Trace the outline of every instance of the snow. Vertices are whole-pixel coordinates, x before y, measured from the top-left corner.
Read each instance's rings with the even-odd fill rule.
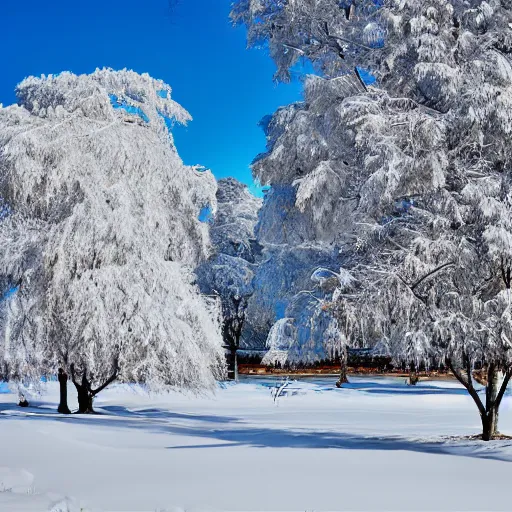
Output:
[[[509,140],[512,129],[512,41],[508,24],[512,14],[510,2],[470,2],[458,0],[358,1],[323,0],[276,2],[238,0],[233,3],[232,20],[247,27],[247,45],[258,48],[264,41],[277,68],[276,79],[286,81],[298,59],[308,60],[321,76],[304,76],[304,102],[278,109],[272,117],[265,116],[260,124],[267,136],[267,151],[252,162],[253,175],[269,187],[255,233],[265,256],[255,273],[255,292],[248,306],[248,323],[258,323],[250,339],[258,342],[281,331],[270,327],[282,318],[295,319],[295,363],[325,359],[324,335],[329,325],[322,312],[317,323],[318,309],[337,319],[340,332],[353,347],[387,343],[390,354],[406,363],[440,364],[448,357],[461,369],[466,363],[512,368],[509,352],[512,335],[511,266],[512,225]],[[334,272],[340,266],[353,277],[351,293],[300,284],[306,269],[310,276],[321,265]],[[305,245],[319,248],[309,261],[295,261]],[[337,249],[332,261],[321,262],[329,248]],[[315,295],[310,302],[295,300],[300,293]],[[485,44],[485,40],[500,41],[498,46]]]
[[[101,415],[64,417],[55,414],[58,389],[55,383],[48,384],[48,392],[40,401],[32,399],[30,409],[17,408],[15,395],[0,394],[0,480],[9,491],[0,492],[0,511],[78,510],[129,511],[175,510],[508,510],[509,473],[507,462],[512,462],[512,441],[477,442],[450,438],[480,432],[478,413],[466,391],[454,381],[421,382],[417,387],[406,386],[403,379],[353,377],[347,388],[335,389],[335,376],[290,381],[275,401],[273,395],[284,382],[282,378],[242,379],[239,384],[220,383],[216,394],[201,397],[179,394],[147,395],[138,388],[120,385],[102,393],[95,404]],[[512,399],[505,397],[500,418],[502,432],[512,432]],[[74,395],[70,392],[70,406],[74,407]],[[484,487],[494,491],[483,494]]]
[[[29,77],[16,87],[18,104],[0,109],[0,244],[0,297],[0,323],[0,377],[26,381],[52,374],[74,363],[80,373],[86,368],[98,384],[107,379],[119,363],[121,381],[152,383],[156,386],[213,387],[224,371],[224,352],[217,306],[199,293],[192,270],[210,255],[211,246],[207,221],[216,208],[217,183],[211,172],[196,173],[194,168],[183,165],[164,119],[185,124],[191,116],[171,98],[172,87],[159,80],[127,70],[98,69],[93,74],[77,76],[66,71],[57,77]]]

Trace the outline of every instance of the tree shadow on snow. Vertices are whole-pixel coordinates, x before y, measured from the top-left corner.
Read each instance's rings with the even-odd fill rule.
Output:
[[[20,408],[16,403],[4,403],[0,405],[0,420],[5,419],[26,419],[66,421],[71,421],[78,424],[88,424],[99,427],[104,426],[131,428],[137,428],[141,420],[145,422],[139,426],[155,424],[155,426],[164,423],[183,420],[201,422],[224,423],[236,423],[240,418],[226,416],[180,413],[158,408],[129,408],[122,406],[108,405],[95,407],[96,414],[74,414],[64,415],[57,412],[57,405],[52,402],[37,401],[33,400],[28,408]]]
[[[215,439],[218,443],[167,446],[169,450],[186,449],[213,448],[231,446],[242,446],[262,448],[340,449],[349,450],[411,451],[420,453],[450,455],[482,458],[512,462],[512,442],[497,441],[489,442],[470,440],[456,440],[447,436],[432,441],[421,439],[416,440],[398,436],[364,436],[340,432],[305,431],[261,428],[239,428],[241,429],[217,430],[203,432],[187,429],[176,429],[173,433],[184,435],[190,435]]]
[[[344,385],[342,389],[350,389],[372,394],[407,395],[467,395],[467,391],[462,387],[438,387],[420,383],[414,386],[411,386],[404,383],[395,383],[372,381],[371,383],[365,382],[352,382],[352,381]]]
[[[338,449],[345,450],[403,450],[423,453],[452,455],[484,458],[512,462],[512,441],[497,441],[489,442],[456,439],[440,436],[433,439],[415,439],[397,436],[365,436],[345,432],[271,428],[255,426],[246,423],[243,418],[210,414],[202,414],[175,412],[156,407],[146,408],[109,405],[97,406],[98,415],[58,415],[55,403],[33,400],[30,407],[22,409],[13,403],[0,405],[0,420],[10,418],[27,421],[32,420],[58,421],[86,425],[91,428],[137,429],[142,431],[201,439],[201,443],[166,446],[169,450],[230,447],[241,446],[264,448]],[[441,395],[466,395],[466,389],[454,386],[435,386],[427,382],[412,386],[407,386],[398,380],[353,380],[341,389],[337,389],[324,380],[319,378],[315,388],[308,391],[341,393],[345,390],[380,394]],[[293,380],[283,394],[293,394],[294,386]],[[261,383],[267,388],[269,383]]]
[[[111,416],[124,416],[130,418],[149,418],[164,420],[191,420],[204,422],[223,423],[232,423],[238,421],[238,418],[226,416],[222,416],[198,414],[179,413],[170,411],[165,409],[155,408],[137,408],[131,409],[121,406],[106,405],[108,406],[101,406],[97,408],[100,414],[107,414]]]
[[[135,429],[147,432],[197,438],[201,438],[202,442],[193,444],[185,444],[166,446],[167,450],[196,449],[214,449],[241,446],[260,448],[290,448],[313,449],[408,451],[431,454],[440,454],[482,458],[512,462],[512,441],[494,441],[488,442],[440,437],[433,440],[413,439],[397,436],[365,436],[335,431],[299,430],[259,427],[244,424],[244,419],[226,416],[176,413],[159,408],[137,409],[131,410],[121,406],[110,406],[98,407],[100,415],[59,415],[53,410],[47,409],[51,404],[40,402],[31,407],[22,410],[14,404],[3,404],[0,413],[0,420],[9,418],[24,421],[42,420],[63,422],[87,426],[91,428]]]

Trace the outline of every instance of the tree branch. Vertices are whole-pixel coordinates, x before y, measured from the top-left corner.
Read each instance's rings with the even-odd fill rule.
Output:
[[[376,49],[349,39],[338,36],[328,34],[330,38],[331,37],[337,40],[345,42],[371,51],[375,51]]]
[[[473,388],[472,372],[471,363],[468,357],[464,357],[465,360],[466,370],[468,385]]]
[[[489,365],[487,371],[487,375],[486,398],[486,405],[485,403],[486,411],[489,412],[489,411],[494,404],[490,403],[492,402],[491,388],[492,390],[492,383],[494,379],[494,375],[496,370],[496,365],[493,363],[489,363]]]
[[[354,72],[359,82],[363,88],[365,92],[368,92],[368,89],[357,67],[355,67],[354,70]]]
[[[110,384],[117,379],[118,375],[118,369],[117,364],[113,374],[98,388],[94,390],[91,389],[90,391],[93,396],[97,395],[100,392],[104,389]]]
[[[342,46],[339,44],[338,40],[339,39],[334,36],[331,35],[329,30],[328,23],[324,21],[323,28],[324,32],[334,45],[339,57],[343,60],[345,58],[344,54],[344,50]]]
[[[73,362],[70,366],[71,375],[72,381],[76,388],[78,389],[80,388],[80,384],[76,381],[75,374],[75,369],[74,364]]]
[[[447,358],[446,357],[446,361],[447,365],[459,382],[466,388],[468,387],[468,384],[461,373],[457,370],[456,370],[451,361],[451,359]]]
[[[497,396],[494,404],[496,408],[499,408],[501,402],[509,382],[511,377],[512,377],[512,368],[509,368],[506,372],[504,379],[499,392]]]
[[[418,286],[424,281],[435,274],[436,273],[449,266],[453,266],[455,262],[448,262],[438,267],[425,275],[417,281],[412,285],[410,286],[413,291],[417,286]]]
[[[417,294],[411,286],[398,274],[395,275],[410,289],[410,290],[413,295],[426,306],[429,313],[430,315],[430,311],[428,310],[427,299]]]
[[[486,411],[480,398],[473,386],[469,381],[464,379],[462,375],[454,366],[450,358],[446,358],[447,365],[457,379],[467,390],[477,406],[481,416],[486,416]]]
[[[502,256],[501,258],[501,264],[500,266],[501,270],[502,278],[507,289],[511,289],[511,279],[512,281],[511,274],[511,269],[509,265],[506,270],[505,267],[505,262]]]
[[[286,48],[292,49],[303,55],[305,55],[305,52],[301,49],[297,47],[290,44],[284,43],[281,44]]]

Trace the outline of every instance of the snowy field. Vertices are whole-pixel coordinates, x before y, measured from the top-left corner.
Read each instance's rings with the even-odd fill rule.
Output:
[[[263,510],[511,510],[509,488],[512,472],[512,442],[506,441],[488,443],[450,439],[455,436],[479,433],[478,412],[465,391],[454,381],[425,382],[410,388],[402,380],[386,378],[352,378],[349,387],[337,390],[331,377],[292,381],[275,402],[271,390],[280,378],[244,379],[238,384],[221,384],[215,396],[197,398],[175,394],[147,396],[126,386],[113,387],[100,395],[95,406],[102,415],[62,417],[55,413],[58,388],[52,383],[41,400],[33,399],[28,410],[15,406],[16,396],[5,392],[0,395],[0,511],[51,511]],[[504,398],[500,420],[501,432],[512,433],[512,397]],[[69,388],[70,406],[75,406],[73,387]]]

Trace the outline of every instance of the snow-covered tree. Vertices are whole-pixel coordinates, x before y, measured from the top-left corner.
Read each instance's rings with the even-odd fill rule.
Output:
[[[93,397],[114,378],[147,384],[152,387],[171,386],[192,389],[212,388],[215,380],[223,375],[223,353],[216,305],[198,293],[192,270],[209,255],[208,226],[199,220],[201,210],[216,208],[216,183],[211,173],[184,166],[176,151],[170,129],[174,122],[185,123],[191,116],[171,98],[171,88],[163,82],[134,72],[103,69],[81,77],[68,73],[25,79],[17,88],[18,104],[0,109],[0,195],[12,212],[0,222],[1,273],[8,286],[21,283],[7,304],[2,319],[2,353],[7,379],[36,378],[43,373],[56,373],[59,367],[71,373],[78,391],[91,406],[80,400],[80,411],[91,410]]]
[[[261,200],[252,195],[246,186],[233,178],[227,178],[218,181],[217,202],[217,211],[211,225],[210,233],[213,245],[213,253],[210,258],[199,266],[196,271],[200,288],[204,294],[219,296],[222,309],[222,334],[225,348],[228,352],[228,377],[236,380],[238,376],[237,354],[242,338],[242,334],[247,318],[247,309],[248,301],[254,291],[253,281],[258,249],[255,238],[254,229],[257,219],[257,213],[261,205]]]
[[[373,271],[380,272],[379,293],[370,294],[370,303],[375,300],[383,313],[374,320],[380,331],[390,338],[396,355],[411,364],[445,363],[471,394],[481,414],[484,440],[496,436],[498,410],[511,374],[510,341],[511,204],[511,154],[509,142],[511,127],[512,71],[510,53],[512,32],[508,24],[512,15],[511,7],[501,2],[475,2],[474,6],[463,2],[440,2],[394,4],[388,9],[400,20],[389,33],[387,57],[396,67],[393,72],[381,72],[383,85],[391,93],[407,94],[408,98],[395,98],[395,108],[382,110],[380,116],[360,117],[357,130],[366,156],[365,166],[380,194],[399,214],[368,226],[362,237],[375,257]],[[472,374],[475,365],[483,366],[487,374],[485,400],[475,391]],[[380,248],[373,242],[378,237]]]
[[[258,212],[262,204],[262,200],[253,195],[245,184],[241,183],[234,178],[225,178],[218,181],[218,189],[216,194],[217,208],[215,216],[210,229],[210,234],[214,253],[240,258],[250,263],[254,263],[257,257],[258,249],[256,242],[254,230],[258,219]]]
[[[264,361],[285,364],[312,363],[328,357],[330,343],[324,335],[332,320],[321,303],[329,300],[333,290],[325,290],[310,278],[320,267],[337,274],[345,258],[340,254],[339,233],[346,231],[344,224],[354,206],[349,197],[343,198],[344,204],[339,201],[344,185],[343,176],[354,169],[343,169],[354,152],[353,136],[344,140],[335,126],[340,117],[332,105],[337,105],[339,98],[364,93],[371,78],[358,64],[361,54],[373,56],[373,51],[382,47],[384,32],[379,23],[379,1],[303,0],[239,0],[233,4],[232,19],[248,28],[248,43],[252,46],[267,45],[277,66],[276,79],[289,80],[289,70],[301,59],[308,59],[324,77],[337,77],[333,82],[318,77],[309,79],[305,92],[305,101],[278,110],[275,115],[264,118],[261,124],[267,136],[267,152],[257,157],[253,166],[254,175],[263,183],[270,185],[256,231],[258,241],[265,248],[255,276],[255,293],[249,302],[248,317],[256,320],[251,338],[257,343],[266,339],[274,322],[293,317],[295,341],[284,356],[283,345],[277,341],[278,350],[271,349]],[[276,329],[267,340],[267,345],[274,346]]]
[[[511,257],[510,205],[512,102],[512,5],[504,1],[425,0],[372,2],[352,1],[348,16],[345,3],[332,0],[290,0],[281,2],[237,1],[233,16],[247,24],[252,45],[259,37],[266,39],[282,77],[302,51],[325,75],[306,80],[305,103],[278,111],[271,122],[270,151],[260,157],[253,168],[262,181],[295,186],[295,207],[317,219],[321,234],[330,232],[342,251],[343,267],[349,270],[353,280],[350,286],[335,293],[329,306],[350,343],[378,343],[408,365],[446,364],[474,398],[482,419],[484,440],[496,436],[498,409],[511,374],[509,320]],[[483,366],[487,374],[484,400],[474,388],[472,374],[475,366]],[[342,54],[328,48],[332,38],[346,41],[348,52]],[[371,87],[362,83],[360,70],[369,70],[377,82]],[[367,44],[364,33],[377,35],[378,44]]]
[[[345,336],[328,336],[337,320],[330,313],[329,305],[336,285],[345,285],[346,272],[339,267],[346,266],[351,253],[346,249],[355,242],[353,210],[358,200],[357,191],[363,177],[358,174],[359,164],[351,122],[360,110],[359,102],[349,103],[344,109],[340,109],[341,101],[364,91],[356,77],[349,75],[332,80],[311,76],[305,81],[304,102],[280,109],[265,125],[268,143],[268,153],[259,156],[253,164],[253,171],[262,182],[272,184],[262,207],[256,232],[259,242],[264,248],[263,257],[255,274],[255,293],[249,304],[249,317],[258,319],[260,332],[269,333],[267,344],[269,351],[264,361],[270,364],[290,365],[311,364],[322,360],[341,357],[345,363]],[[276,321],[293,325],[292,335],[283,340],[278,339],[281,328],[269,330]]]
[[[248,45],[257,47],[268,43],[270,54],[277,66],[276,78],[285,81],[290,80],[290,69],[302,58],[309,59],[319,71],[330,77],[351,73],[361,81],[361,71],[358,67],[362,61],[361,54],[367,59],[373,57],[375,51],[384,45],[385,24],[381,22],[379,9],[385,1],[381,0],[237,0],[233,5],[231,16],[233,22],[245,24],[248,31]]]

